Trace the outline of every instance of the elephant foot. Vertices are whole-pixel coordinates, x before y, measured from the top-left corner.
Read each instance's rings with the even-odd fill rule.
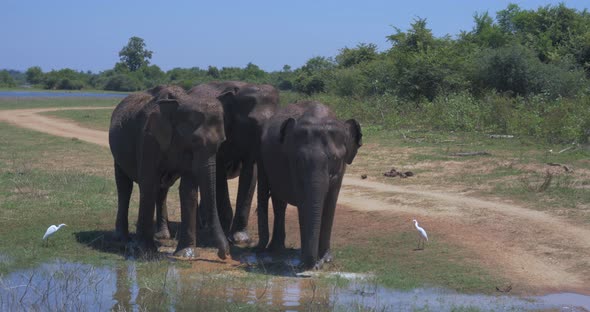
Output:
[[[154,234],[154,237],[157,239],[170,239],[171,237],[169,230],[167,226],[163,227],[159,230],[159,231]]]
[[[239,231],[234,233],[229,237],[229,241],[233,243],[231,244],[238,245],[248,245],[251,243],[251,239],[246,231]]]
[[[313,267],[314,270],[319,270],[322,268],[324,264],[329,263],[333,261],[333,258],[331,253],[330,250],[328,250],[321,259],[318,260]]]
[[[227,257],[229,254],[229,252],[227,251],[225,251],[221,249],[219,249],[218,252],[218,257],[223,260],[227,259]]]
[[[230,253],[229,242],[222,236],[223,237],[218,248],[218,257],[223,260],[225,260],[228,256]]]
[[[320,260],[321,261],[323,261],[323,263],[329,263],[333,261],[333,257],[330,250],[327,250],[324,255]]]
[[[197,247],[185,247],[187,248],[178,249],[175,251],[173,255],[181,260],[194,260],[198,258],[198,252],[196,248]]]

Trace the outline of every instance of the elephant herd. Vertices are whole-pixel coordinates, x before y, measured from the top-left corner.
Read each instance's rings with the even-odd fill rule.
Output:
[[[143,253],[156,251],[155,239],[170,238],[166,200],[169,188],[179,179],[181,220],[175,256],[182,259],[193,259],[197,257],[197,235],[199,226],[207,229],[208,240],[213,241],[218,250],[218,256],[224,260],[229,254],[229,243],[246,243],[250,241],[247,229],[251,203],[257,183],[258,248],[262,249],[281,250],[285,242],[285,210],[288,203],[297,207],[300,227],[302,265],[304,269],[320,267],[331,260],[330,239],[336,204],[346,166],[352,162],[362,142],[361,126],[353,119],[341,121],[323,104],[311,101],[299,102],[279,107],[279,93],[273,86],[229,81],[201,84],[188,91],[176,86],[158,86],[146,91],[129,95],[119,103],[112,113],[109,135],[109,143],[113,157],[118,198],[115,237],[123,241],[129,241],[128,218],[129,203],[134,181],[139,187],[139,207],[135,244]],[[230,203],[227,180],[239,176],[235,215]],[[271,239],[268,227],[268,199],[272,200],[274,223]],[[157,218],[154,225],[154,209]]]

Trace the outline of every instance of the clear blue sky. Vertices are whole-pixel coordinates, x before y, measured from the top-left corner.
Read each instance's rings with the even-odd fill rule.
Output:
[[[391,47],[384,37],[394,32],[393,26],[406,30],[415,17],[425,18],[436,36],[457,34],[462,30],[470,30],[473,26],[473,13],[488,11],[492,16],[512,2],[525,9],[532,9],[559,2],[546,0],[512,1],[497,0],[483,1],[458,0],[454,1],[417,0],[403,1],[383,0],[339,1],[309,0],[227,1],[75,0],[2,0],[0,10],[0,69],[25,70],[32,66],[40,66],[44,71],[67,68],[97,72],[112,68],[119,59],[118,53],[132,35],[144,38],[148,49],[154,52],[151,62],[166,70],[178,67],[236,66],[244,67],[249,61],[268,71],[279,70],[287,63],[296,69],[313,56],[335,56],[344,46],[353,47],[360,42],[376,44],[381,51]],[[563,1],[567,6],[581,10],[590,7],[590,0]]]

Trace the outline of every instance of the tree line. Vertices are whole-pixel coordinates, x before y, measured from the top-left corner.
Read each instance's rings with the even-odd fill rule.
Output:
[[[313,57],[302,66],[293,70],[288,64],[281,71],[266,72],[251,62],[244,67],[175,68],[165,72],[156,65],[150,65],[151,54],[142,38],[132,37],[119,54],[120,60],[113,68],[97,74],[66,69],[44,73],[39,67],[31,67],[24,73],[0,71],[0,85],[9,86],[18,84],[17,79],[49,89],[78,89],[87,88],[122,91],[142,90],[162,83],[175,84],[188,88],[200,83],[215,80],[240,80],[257,83],[268,83],[297,94],[289,96],[316,98],[333,105],[340,114],[359,116],[366,121],[386,127],[422,124],[441,129],[456,130],[475,130],[517,133],[543,137],[553,141],[584,140],[590,132],[590,12],[569,8],[564,4],[550,5],[526,11],[514,3],[492,16],[487,12],[474,14],[474,24],[471,30],[463,31],[454,36],[435,37],[425,19],[418,18],[405,30],[394,27],[393,33],[386,38],[392,46],[381,52],[374,43],[360,43],[354,47],[343,47],[335,57]]]

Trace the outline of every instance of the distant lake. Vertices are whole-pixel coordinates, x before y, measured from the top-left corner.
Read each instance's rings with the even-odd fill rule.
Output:
[[[5,97],[87,97],[110,98],[121,98],[126,96],[129,94],[121,93],[104,93],[82,92],[76,92],[58,91],[54,92],[44,91],[0,91],[0,98]]]

